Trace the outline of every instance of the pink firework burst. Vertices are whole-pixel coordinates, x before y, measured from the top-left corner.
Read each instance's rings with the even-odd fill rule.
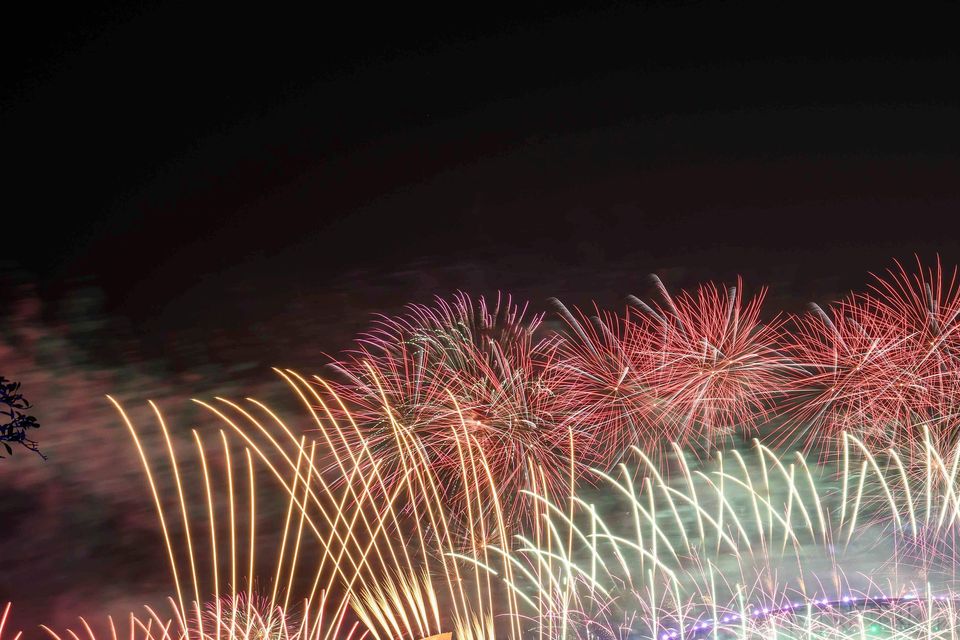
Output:
[[[427,466],[438,479],[446,502],[461,513],[472,496],[489,494],[491,484],[497,487],[505,521],[524,519],[522,489],[560,490],[569,484],[570,434],[554,415],[553,367],[556,339],[535,337],[543,316],[526,317],[525,309],[499,297],[492,307],[483,297],[475,301],[462,292],[451,302],[438,299],[434,306],[411,305],[403,317],[381,319],[372,331],[358,339],[358,348],[334,365],[341,375],[332,387],[349,408],[359,429],[344,440],[344,446],[358,453],[365,442],[390,488],[400,482],[407,464]]]
[[[629,307],[622,316],[595,308],[596,315],[590,316],[578,309],[571,313],[556,300],[571,335],[561,341],[556,367],[556,384],[558,404],[565,420],[571,428],[589,433],[594,442],[594,450],[602,452],[601,465],[608,468],[631,445],[637,444],[646,450],[657,449],[681,438],[683,434],[654,431],[663,404],[656,395],[652,377],[653,366],[654,338],[647,321]]]
[[[699,286],[695,293],[683,292],[675,298],[671,296],[658,278],[653,277],[663,301],[645,308],[655,338],[652,368],[652,377],[658,396],[665,404],[663,420],[682,433],[692,430],[711,441],[724,434],[737,431],[749,432],[772,417],[774,402],[779,398],[793,371],[793,366],[782,351],[784,321],[778,316],[765,323],[760,319],[766,289],[745,302],[742,280],[738,277],[736,286],[725,289],[710,283]]]
[[[925,269],[917,257],[917,272],[909,274],[900,263],[896,263],[896,268],[888,270],[889,279],[877,278],[871,288],[877,301],[877,313],[886,323],[895,327],[904,335],[902,351],[905,362],[919,383],[913,398],[915,412],[933,419],[935,428],[938,432],[956,422],[960,372],[960,285],[956,266],[949,274],[945,274],[938,255],[934,267]]]
[[[646,451],[659,452],[670,442],[685,444],[710,442],[732,431],[749,431],[770,417],[774,401],[782,392],[794,368],[781,351],[783,321],[778,317],[765,324],[759,319],[765,291],[745,302],[742,296],[742,282],[726,290],[707,283],[693,293],[685,292],[673,298],[657,277],[653,278],[661,300],[649,304],[631,297],[634,306],[621,317],[607,313],[591,319],[564,312],[573,336],[562,344],[560,361],[564,379],[563,398],[566,418],[578,425],[594,425],[597,439],[606,443],[616,456],[625,444],[635,444]]]
[[[814,306],[810,312],[796,319],[795,343],[791,348],[792,355],[806,373],[795,381],[791,411],[793,425],[809,425],[811,440],[834,440],[843,430],[882,447],[894,442],[921,445],[926,429],[939,445],[952,443],[952,427],[956,421],[960,384],[960,300],[956,268],[947,279],[938,259],[934,268],[924,269],[918,260],[918,271],[910,275],[900,263],[888,271],[886,279],[878,276],[867,293],[853,294],[827,311]]]

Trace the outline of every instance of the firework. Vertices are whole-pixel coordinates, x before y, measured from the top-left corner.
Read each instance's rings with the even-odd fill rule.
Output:
[[[817,640],[863,640],[867,638],[878,638],[904,640],[919,638],[934,640],[953,638],[960,621],[956,608],[957,600],[954,596],[925,594],[896,597],[879,596],[868,598],[852,596],[831,600],[822,599],[778,608],[751,608],[745,621],[737,614],[727,614],[715,623],[700,623],[684,630],[672,630],[661,633],[660,640],[675,640],[681,638],[734,638],[745,640],[775,637],[796,638],[809,638]]]
[[[950,638],[956,626],[956,571],[960,533],[960,449],[949,431],[958,389],[958,286],[938,266],[911,276],[900,266],[866,292],[797,319],[794,337],[786,338],[782,319],[759,320],[764,293],[745,301],[740,282],[728,291],[710,284],[672,297],[658,280],[659,302],[633,301],[624,313],[563,311],[571,335],[539,337],[541,319],[508,300],[491,305],[464,295],[382,320],[338,364],[335,382],[278,371],[302,403],[312,428],[296,433],[271,409],[257,400],[200,402],[221,429],[212,437],[169,429],[152,403],[160,436],[143,439],[118,403],[149,484],[172,573],[169,614],[152,607],[118,625],[109,619],[110,637],[134,640],[348,640],[441,637],[452,630],[458,640],[513,638],[608,640],[791,637],[818,640],[876,636]],[[780,445],[794,429],[809,429],[810,437],[837,444],[830,457],[773,449],[759,442],[715,450],[726,434],[753,432],[783,409],[791,418],[774,439]],[[81,617],[81,633],[46,631],[56,640],[96,635]],[[203,471],[198,487],[184,482],[186,465]],[[0,616],[0,638],[8,619],[9,605]]]
[[[219,599],[207,604],[207,610],[195,603],[191,611],[192,617],[184,619],[184,613],[173,599],[169,601],[170,614],[165,616],[160,610],[148,607],[143,615],[130,614],[124,624],[117,624],[112,618],[108,618],[107,631],[111,640],[185,640],[192,638],[199,640],[325,640],[330,637],[345,640],[363,640],[367,634],[355,625],[342,625],[337,635],[331,635],[322,618],[313,621],[308,615],[292,615],[276,605],[270,610],[260,608],[269,601],[247,601],[245,593]],[[62,635],[41,624],[41,628],[54,640],[76,640],[79,634],[69,629]],[[97,635],[87,620],[80,617],[81,633],[92,640],[99,640]]]
[[[464,558],[464,549],[450,525],[453,513],[443,505],[440,479],[427,464],[408,468],[400,479],[380,473],[380,462],[366,446],[349,452],[329,444],[352,423],[340,424],[325,407],[318,379],[314,385],[292,371],[279,372],[303,401],[322,435],[316,443],[296,435],[268,406],[251,399],[246,405],[219,398],[213,403],[200,402],[222,425],[216,448],[207,447],[196,429],[192,433],[193,459],[188,463],[158,408],[152,404],[165,448],[159,456],[142,446],[145,441],[117,403],[141,458],[163,531],[175,596],[169,599],[172,615],[165,618],[151,608],[145,617],[131,616],[130,640],[176,637],[183,640],[248,639],[320,640],[373,638],[415,640],[453,628],[476,634],[492,626],[493,610],[512,611],[513,598],[500,598],[487,576]],[[507,538],[504,519],[495,518],[496,536],[479,510],[482,504],[501,512],[488,463],[481,457],[469,457],[461,471],[482,474],[482,495],[470,496],[469,546],[485,559],[483,548],[489,537]],[[280,496],[288,506],[278,517],[280,537],[261,532],[259,504],[277,504]],[[182,483],[184,464],[200,466],[204,483],[198,488]],[[256,498],[266,490],[272,498]],[[118,633],[110,620],[111,634]]]
[[[790,355],[806,372],[794,382],[789,410],[791,428],[809,428],[809,442],[837,441],[840,432],[854,433],[881,446],[903,442],[922,447],[924,428],[940,443],[952,442],[960,391],[960,294],[957,287],[956,270],[946,279],[938,259],[935,268],[924,270],[918,260],[918,272],[909,275],[901,264],[888,271],[888,279],[878,277],[868,293],[854,294],[825,311],[815,305],[810,312],[796,319],[797,328]]]
[[[721,630],[725,637],[756,637],[789,615],[785,626],[821,634],[830,624],[813,619],[822,614],[823,621],[848,610],[847,623],[856,618],[858,608],[900,610],[918,603],[947,607],[954,603],[955,555],[943,557],[960,524],[958,460],[944,462],[938,451],[930,450],[929,482],[921,483],[906,473],[897,452],[874,453],[861,441],[847,435],[841,463],[825,466],[808,461],[800,454],[781,457],[759,443],[742,455],[736,448],[691,462],[677,449],[678,472],[667,477],[643,451],[633,450],[640,464],[635,469],[622,462],[616,475],[595,471],[602,482],[600,490],[582,490],[570,501],[577,509],[542,498],[541,525],[533,531],[518,533],[513,550],[493,549],[513,563],[515,580],[507,583],[521,603],[531,636],[551,638],[715,637]],[[596,502],[612,495],[619,496],[618,507]],[[609,522],[600,514],[605,510],[622,516]],[[954,618],[928,612],[923,620]]]
[[[623,316],[602,312],[589,320],[583,312],[571,313],[561,308],[572,335],[562,343],[559,365],[563,372],[562,396],[567,419],[582,429],[590,429],[615,457],[630,444],[658,454],[665,443],[674,442],[690,445],[716,442],[721,436],[735,431],[748,432],[769,419],[775,401],[781,396],[794,368],[781,351],[783,321],[778,317],[765,324],[759,319],[765,291],[744,302],[741,281],[727,290],[707,283],[692,293],[684,292],[673,298],[657,277],[653,277],[661,301],[649,303],[631,297],[632,305]]]
[[[8,619],[12,604],[8,602],[0,613],[0,640],[3,640],[4,634],[4,629],[6,625]],[[12,640],[18,640],[22,636],[22,632],[17,632],[12,638]]]
[[[372,518],[351,519],[347,540],[366,540],[366,545],[351,552],[367,560],[357,588],[352,591],[351,604],[374,637],[420,638],[453,627],[463,640],[487,640],[492,637],[494,611],[503,612],[511,637],[519,637],[516,621],[516,598],[509,594],[502,598],[489,576],[479,569],[476,560],[491,568],[498,558],[491,558],[485,545],[491,540],[509,540],[509,528],[504,517],[502,494],[481,448],[474,446],[461,448],[460,476],[452,478],[426,461],[422,450],[410,446],[401,461],[405,470],[399,481],[392,472],[382,473],[380,469],[388,468],[365,443],[355,450],[337,446],[344,441],[343,431],[356,427],[351,416],[341,423],[327,405],[319,387],[330,391],[318,377],[312,385],[292,371],[280,372],[313,411],[321,437],[333,458],[332,465],[352,495],[361,497],[369,505],[387,504]],[[443,483],[452,481],[473,490],[464,504],[447,504]],[[394,422],[399,443],[410,442],[402,425]],[[512,576],[512,567],[504,561],[502,575]],[[382,410],[391,415],[390,406]]]
[[[491,306],[482,298],[476,301],[461,293],[452,304],[439,299],[434,307],[414,305],[403,318],[383,319],[374,330],[358,339],[358,348],[335,365],[340,377],[331,385],[358,427],[339,444],[350,451],[367,446],[381,463],[388,487],[396,485],[406,464],[429,464],[443,490],[443,501],[463,516],[469,498],[485,490],[484,472],[464,473],[464,465],[481,452],[503,500],[503,518],[512,523],[527,516],[520,492],[544,481],[548,490],[558,491],[569,485],[570,453],[590,451],[585,432],[565,429],[553,411],[556,401],[552,378],[556,339],[536,337],[541,316],[525,319],[524,310],[508,299]],[[541,475],[530,461],[542,468]]]
[[[561,315],[566,319],[571,335],[562,341],[556,365],[558,372],[556,379],[557,397],[565,420],[574,430],[592,433],[595,449],[609,453],[599,463],[606,467],[632,444],[643,444],[652,449],[660,439],[653,434],[658,417],[663,413],[663,403],[653,387],[651,355],[654,351],[654,338],[647,322],[630,309],[622,316],[598,310],[595,316],[589,317],[579,309],[571,312],[560,305]],[[661,433],[663,441],[682,440],[684,434],[670,431],[671,423],[663,423]]]
[[[404,575],[388,575],[371,587],[354,596],[352,607],[375,638],[419,638],[429,634],[429,630],[441,626],[437,615],[438,609],[435,592],[429,575],[422,574],[410,580]]]
[[[724,290],[711,283],[699,286],[695,294],[684,292],[672,298],[658,278],[653,279],[664,300],[653,305],[639,305],[645,310],[655,336],[652,369],[657,395],[667,403],[665,418],[685,429],[697,426],[711,440],[722,434],[737,430],[748,432],[769,418],[771,405],[779,396],[793,368],[780,351],[783,321],[777,316],[767,323],[761,321],[760,314],[766,291],[762,290],[748,301],[743,301],[743,282],[738,278],[736,286]]]
[[[240,436],[245,448],[238,456],[225,431],[219,431],[216,448],[205,445],[198,431],[192,430],[193,456],[185,455],[176,444],[179,434],[169,430],[157,405],[151,404],[166,447],[159,457],[148,449],[123,408],[113,401],[132,437],[142,463],[157,512],[170,565],[174,596],[169,599],[169,616],[147,605],[145,615],[130,615],[128,628],[119,629],[112,619],[108,620],[110,636],[141,640],[240,640],[361,640],[367,634],[357,621],[350,621],[350,587],[359,577],[357,559],[339,551],[344,545],[342,522],[356,516],[348,509],[355,504],[334,493],[315,494],[315,446],[300,438],[275,462],[256,441],[257,435],[279,444],[278,437],[294,437],[279,420],[273,433],[263,425],[275,415],[254,400],[249,410],[224,400],[221,407],[204,404]],[[257,531],[258,503],[275,504],[278,496],[287,503],[279,539]],[[196,488],[183,483],[185,458],[202,470],[202,485]],[[277,481],[265,499],[256,477],[265,475]],[[266,568],[265,590],[256,588],[258,574]],[[96,637],[86,619],[79,619],[86,635]],[[45,631],[57,640],[62,637],[45,626]],[[254,460],[259,460],[267,469],[258,472]]]

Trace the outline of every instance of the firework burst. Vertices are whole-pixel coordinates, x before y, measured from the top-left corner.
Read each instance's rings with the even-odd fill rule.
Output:
[[[500,598],[480,569],[463,561],[465,552],[494,566],[484,547],[490,539],[508,539],[505,522],[499,518],[491,525],[477,509],[482,503],[501,513],[499,495],[486,471],[482,494],[470,497],[469,521],[455,532],[450,528],[454,513],[444,505],[441,483],[429,465],[409,466],[399,479],[380,473],[380,461],[367,449],[347,452],[329,444],[352,423],[339,424],[325,410],[318,378],[312,383],[292,371],[278,371],[317,422],[321,437],[316,443],[296,435],[269,407],[249,398],[246,405],[218,397],[214,403],[196,401],[222,424],[216,451],[205,446],[197,430],[192,431],[196,461],[203,472],[200,490],[182,484],[184,459],[158,408],[153,404],[166,455],[157,460],[120,405],[116,405],[134,440],[149,483],[166,544],[176,597],[169,600],[174,615],[166,620],[151,609],[144,623],[163,638],[206,639],[361,640],[365,637],[413,640],[439,634],[446,628],[479,629],[474,622],[492,620],[494,606],[514,612],[515,598]],[[258,505],[277,506],[285,502],[287,511],[275,513],[282,525],[260,534]],[[239,437],[244,455],[233,453],[228,431]],[[173,489],[177,508],[170,510],[162,488]],[[265,490],[259,476],[267,476],[267,501],[257,496]],[[467,537],[469,552],[459,544],[458,533]],[[319,449],[336,461],[319,462]],[[468,466],[487,468],[482,458],[472,461]],[[512,575],[509,565],[503,567],[503,575]],[[495,526],[495,535],[488,535],[488,526]],[[219,482],[215,469],[225,471]]]
[[[229,639],[239,637],[251,640],[285,640],[296,635],[299,625],[294,615],[284,609],[278,604],[271,602],[269,597],[252,591],[222,595],[213,602],[209,603],[202,613],[204,620],[197,623],[196,628],[203,629],[207,635]]]
[[[748,432],[771,417],[774,401],[781,395],[793,368],[781,351],[783,321],[778,317],[765,324],[759,319],[765,291],[747,301],[742,298],[742,282],[726,290],[709,283],[701,286],[693,293],[684,292],[673,298],[658,278],[652,277],[661,300],[649,303],[631,297],[632,305],[623,316],[603,312],[589,319],[583,312],[571,313],[560,307],[572,335],[562,343],[558,366],[562,371],[561,395],[566,418],[579,428],[593,429],[597,440],[617,457],[628,445],[636,445],[654,453],[662,452],[664,443],[675,442],[690,446],[712,442],[734,431]]]
[[[960,390],[960,297],[956,269],[946,277],[938,259],[935,268],[925,269],[918,263],[917,271],[910,275],[901,264],[888,271],[887,278],[877,277],[869,292],[851,295],[826,311],[814,305],[810,312],[797,318],[791,355],[806,372],[795,381],[789,410],[792,428],[810,427],[810,442],[836,442],[841,432],[849,432],[880,445],[904,441],[922,447],[925,428],[939,444],[953,443]]]
[[[558,302],[561,314],[568,324],[571,336],[561,342],[556,367],[558,372],[556,385],[558,402],[565,420],[573,430],[590,432],[595,442],[594,449],[609,452],[599,463],[606,467],[631,445],[655,440],[652,436],[652,427],[661,411],[662,404],[652,386],[650,356],[653,352],[653,335],[646,322],[629,308],[623,316],[597,309],[595,316],[589,317],[579,309],[571,313]],[[670,437],[664,432],[664,440]]]
[[[640,303],[647,313],[656,338],[652,370],[657,393],[667,404],[666,419],[682,429],[696,428],[712,440],[719,435],[737,430],[748,432],[769,418],[771,406],[781,393],[793,368],[781,352],[783,320],[777,317],[765,324],[760,317],[766,289],[745,302],[742,281],[738,278],[736,286],[724,289],[711,283],[700,286],[695,293],[683,292],[675,298],[671,297],[659,279],[653,279],[664,300],[652,306]]]
[[[524,518],[521,491],[545,482],[546,489],[556,491],[569,485],[571,452],[588,451],[582,439],[585,433],[567,431],[555,414],[556,399],[553,384],[556,338],[538,338],[537,331],[543,316],[525,317],[524,308],[499,298],[493,306],[460,293],[452,303],[439,299],[434,307],[413,305],[403,317],[382,319],[374,330],[358,339],[358,348],[334,365],[341,377],[331,387],[351,411],[356,430],[344,438],[341,446],[354,451],[366,446],[382,464],[381,473],[388,475],[387,487],[396,484],[407,464],[429,464],[443,488],[445,501],[463,511],[467,500],[493,482],[504,498],[503,517],[510,523]],[[488,471],[464,468],[481,458]]]
[[[639,466],[622,463],[615,475],[597,471],[602,490],[578,492],[569,505],[536,498],[543,505],[539,528],[516,535],[520,543],[512,551],[498,550],[514,563],[516,580],[507,584],[520,598],[532,637],[593,639],[600,638],[754,638],[779,627],[808,632],[817,639],[831,627],[883,634],[883,620],[904,616],[904,638],[924,630],[924,624],[954,623],[956,556],[943,558],[945,536],[957,536],[958,461],[941,464],[938,451],[931,451],[930,483],[921,483],[907,474],[895,451],[874,453],[862,442],[849,435],[842,463],[826,466],[807,461],[803,455],[780,456],[758,442],[745,454],[735,449],[690,462],[678,451],[681,472],[668,478],[643,451],[634,450]],[[620,517],[606,521],[596,500],[612,495],[621,499]]]
[[[500,638],[693,640],[789,636],[795,638],[954,637],[960,508],[960,452],[951,429],[958,390],[960,303],[956,273],[945,275],[939,264],[911,275],[900,265],[866,292],[798,318],[796,336],[786,340],[782,319],[761,323],[762,293],[746,301],[740,284],[727,290],[710,284],[672,297],[657,279],[658,302],[634,300],[623,315],[562,310],[571,336],[539,337],[540,319],[508,299],[491,304],[462,295],[380,321],[337,366],[339,378],[333,383],[280,370],[315,424],[316,442],[290,429],[272,410],[255,400],[200,402],[222,426],[213,448],[204,444],[199,431],[172,433],[153,404],[161,436],[144,441],[118,403],[149,482],[174,580],[169,614],[130,615],[128,635],[110,621],[110,636],[142,640],[346,640],[440,637],[452,628],[458,640]],[[811,435],[841,445],[815,461],[796,451],[777,452],[755,440],[752,450],[711,447],[730,433],[748,433],[775,416],[786,397],[790,430],[812,424]],[[259,534],[256,503],[287,507],[272,535]],[[200,488],[182,484],[186,459],[203,473]],[[96,636],[84,619],[72,638]],[[273,498],[258,499],[265,475]],[[0,615],[1,638],[9,606]]]

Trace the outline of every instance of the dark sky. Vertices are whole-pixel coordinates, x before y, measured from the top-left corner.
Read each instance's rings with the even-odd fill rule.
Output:
[[[39,6],[17,8],[4,19],[1,139],[7,157],[5,242],[15,262],[35,274],[50,295],[84,276],[106,291],[107,307],[149,329],[222,322],[225,305],[236,319],[274,313],[295,297],[328,290],[360,289],[401,272],[421,275],[399,295],[423,298],[432,287],[513,288],[534,297],[623,295],[650,270],[684,267],[706,277],[728,278],[740,271],[763,282],[784,280],[796,296],[812,296],[824,277],[842,287],[917,251],[959,261],[955,217],[960,208],[960,111],[955,7],[936,3],[890,13],[805,4],[680,3],[616,4],[589,10],[556,4],[473,5],[464,10],[379,7],[373,3],[298,9],[156,2],[131,5],[96,3],[55,12]]]

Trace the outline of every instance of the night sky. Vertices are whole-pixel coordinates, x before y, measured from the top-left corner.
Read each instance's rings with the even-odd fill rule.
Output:
[[[956,13],[936,4],[907,14],[827,9],[811,5],[786,10],[737,4],[663,3],[589,11],[559,5],[475,8],[465,12],[357,7],[306,11],[147,3],[137,7],[100,4],[50,16],[31,8],[7,16],[2,113],[9,218],[17,226],[13,258],[54,291],[79,277],[92,277],[106,292],[110,309],[141,320],[159,315],[183,315],[178,303],[194,296],[212,306],[238,281],[277,298],[339,286],[352,270],[404,270],[465,263],[508,277],[490,287],[524,286],[529,276],[549,295],[564,293],[542,268],[637,271],[702,264],[718,277],[755,272],[761,281],[775,265],[794,265],[812,279],[834,272],[852,282],[916,251],[957,256],[951,221],[958,207],[958,162]],[[191,323],[205,310],[189,302]]]
[[[339,351],[372,314],[461,289],[477,293],[510,291],[542,310],[552,295],[574,303],[618,304],[626,294],[644,292],[646,274],[657,271],[676,287],[743,274],[752,286],[770,285],[773,307],[795,311],[811,300],[828,302],[900,260],[941,255],[947,265],[960,264],[960,117],[957,6],[938,2],[885,13],[877,5],[840,11],[829,4],[653,3],[586,9],[557,3],[385,9],[372,3],[299,9],[233,4],[91,2],[63,8],[34,4],[5,8],[1,42],[4,76],[0,94],[0,138],[5,157],[2,271],[34,292],[42,308],[31,321],[59,322],[58,307],[78,287],[98,292],[97,313],[124,328],[122,349],[100,334],[96,346],[103,368],[129,357],[165,359],[184,371],[203,360],[250,362],[263,377],[271,365],[321,368],[320,353]],[[0,483],[13,466],[0,460]],[[0,584],[0,604],[13,588]]]

